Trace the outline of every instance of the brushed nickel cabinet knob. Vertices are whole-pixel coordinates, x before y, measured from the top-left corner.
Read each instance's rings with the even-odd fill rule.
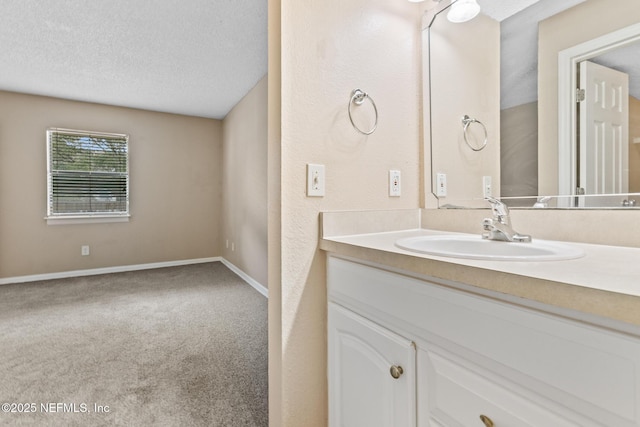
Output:
[[[397,365],[393,365],[390,369],[390,373],[393,378],[396,379],[400,378],[400,377],[403,373],[403,369],[402,367]]]
[[[480,415],[480,418],[482,422],[483,422],[485,427],[494,427],[494,424],[492,420],[488,417],[484,415]]]

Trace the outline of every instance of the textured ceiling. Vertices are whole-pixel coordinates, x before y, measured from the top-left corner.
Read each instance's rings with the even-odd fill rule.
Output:
[[[621,71],[629,75],[629,94],[635,98],[640,100],[640,42],[636,42],[625,45],[593,58],[590,61]]]
[[[538,22],[543,20],[585,1],[586,0],[537,0],[533,4],[501,22],[501,110],[538,100],[537,72],[538,64]],[[497,3],[509,3],[510,0],[482,0]]]
[[[11,91],[188,115],[222,119],[237,102],[267,73],[267,0],[1,0],[0,8],[0,90]]]

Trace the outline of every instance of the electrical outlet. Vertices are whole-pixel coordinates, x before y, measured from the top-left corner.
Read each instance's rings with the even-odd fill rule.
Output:
[[[401,196],[401,174],[400,170],[389,170],[389,196],[396,197]]]
[[[447,183],[446,174],[444,173],[437,173],[436,178],[436,195],[439,197],[446,197],[447,193]]]
[[[307,197],[323,197],[325,194],[325,166],[317,164],[307,164]]]
[[[483,197],[487,198],[488,197],[492,197],[492,177],[490,176],[483,176],[482,178],[483,192]]]
[[[81,247],[81,256],[89,256],[90,254],[90,248],[88,245],[84,245],[82,246]]]

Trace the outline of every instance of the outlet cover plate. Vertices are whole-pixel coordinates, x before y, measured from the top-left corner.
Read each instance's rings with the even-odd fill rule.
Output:
[[[389,170],[389,196],[393,197],[397,197],[401,196],[401,174],[400,170]]]
[[[437,173],[436,178],[436,195],[439,197],[446,197],[447,193],[447,183],[446,174],[444,173]]]
[[[490,176],[483,176],[482,178],[483,192],[483,197],[485,198],[489,197],[492,197],[492,177]]]

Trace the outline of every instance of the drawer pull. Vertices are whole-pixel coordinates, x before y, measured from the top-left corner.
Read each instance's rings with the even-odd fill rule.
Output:
[[[393,365],[390,369],[390,373],[393,378],[396,379],[400,378],[400,377],[403,373],[403,369],[402,367],[397,365]]]
[[[484,423],[485,427],[494,427],[494,424],[492,420],[488,417],[484,415],[480,415],[480,418],[483,423]]]

